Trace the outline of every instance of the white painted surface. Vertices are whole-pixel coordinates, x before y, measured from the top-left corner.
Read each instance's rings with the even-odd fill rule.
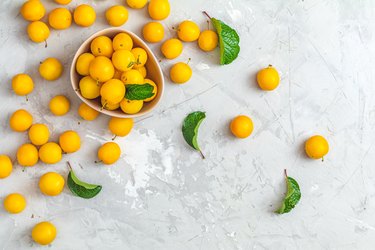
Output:
[[[200,11],[205,10],[236,28],[241,36],[241,53],[239,58],[229,66],[218,66],[218,51],[206,54],[198,50],[196,44],[187,44],[183,53],[176,61],[186,61],[190,56],[194,74],[192,80],[184,86],[171,85],[167,75],[172,62],[163,60],[162,65],[167,78],[166,91],[162,103],[151,117],[138,122],[130,136],[118,140],[123,150],[123,158],[115,165],[110,167],[94,164],[97,149],[101,142],[111,140],[107,127],[108,117],[101,116],[97,121],[78,124],[79,118],[76,112],[79,102],[70,86],[68,75],[71,60],[77,48],[91,34],[107,26],[103,18],[106,7],[123,1],[74,1],[69,5],[70,9],[82,2],[93,4],[98,13],[96,25],[86,29],[75,26],[63,31],[52,31],[46,50],[43,45],[29,42],[25,31],[27,24],[18,14],[22,0],[3,0],[0,4],[0,80],[0,151],[13,157],[18,146],[27,141],[27,135],[12,132],[8,125],[9,116],[15,109],[24,108],[32,112],[36,122],[48,123],[55,141],[60,132],[69,129],[77,130],[84,141],[81,152],[66,156],[61,163],[51,166],[40,164],[33,168],[23,169],[17,165],[11,177],[0,181],[0,201],[10,192],[21,192],[27,197],[28,206],[22,214],[10,215],[0,208],[0,249],[37,249],[30,236],[31,227],[41,220],[50,220],[57,226],[58,235],[51,249],[373,249],[375,238],[374,196],[375,192],[374,148],[375,110],[372,95],[374,91],[375,2],[368,0],[359,1],[319,0],[252,1],[246,0],[172,1],[172,15],[163,23],[169,30],[167,37],[175,36],[172,26],[187,18],[191,18],[206,29],[205,18]],[[37,187],[39,176],[51,170],[67,175],[66,160],[71,161],[76,168],[77,175],[90,182],[103,184],[104,189],[98,197],[88,201],[73,197],[66,187],[62,195],[53,198],[42,196]],[[181,123],[186,114],[196,110],[207,111],[207,117],[201,126],[199,142],[207,157],[204,161],[185,144],[180,131]],[[300,183],[303,198],[290,214],[279,216],[272,212],[278,207],[285,191],[283,168]],[[324,163],[307,159],[302,150],[304,139],[316,133],[326,136],[330,142],[331,150]],[[276,91],[269,93],[261,92],[257,87],[254,78],[256,71],[272,63],[282,74],[282,83]],[[228,128],[229,120],[240,113],[252,116],[255,126],[254,133],[248,140],[236,140],[230,135]],[[64,76],[55,82],[45,82],[37,73],[38,63],[48,56],[57,57],[65,64]],[[37,87],[28,101],[11,93],[10,78],[21,71],[31,74]],[[56,94],[66,94],[72,102],[71,112],[65,117],[53,117],[48,110],[48,100]],[[130,10],[130,18],[124,27],[139,34],[142,26],[148,21],[147,12],[143,10]],[[56,6],[52,1],[44,1],[49,11]],[[154,50],[160,58],[159,45],[154,45]]]

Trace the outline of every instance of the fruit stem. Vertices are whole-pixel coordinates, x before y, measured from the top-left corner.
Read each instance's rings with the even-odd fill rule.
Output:
[[[203,14],[209,18],[210,20],[211,18],[211,16],[205,11],[203,11]]]
[[[322,162],[324,162],[324,157],[322,157]]]
[[[112,141],[116,139],[117,137],[117,135],[114,135],[113,139],[112,137]]]
[[[71,165],[69,161],[67,161],[67,164],[70,171],[72,171],[72,169]]]
[[[101,163],[102,161],[100,159],[99,161],[95,161],[95,164]]]
[[[205,157],[202,151],[200,150],[199,149],[200,156],[201,154],[202,159],[205,159]]]
[[[45,48],[47,48],[48,47],[47,40],[43,41],[45,42]]]
[[[286,178],[288,178],[287,171],[288,170],[284,169],[284,174]]]
[[[191,60],[191,58],[189,58],[187,62],[187,64],[189,64]]]
[[[26,100],[28,103],[29,100],[27,94],[26,96]]]

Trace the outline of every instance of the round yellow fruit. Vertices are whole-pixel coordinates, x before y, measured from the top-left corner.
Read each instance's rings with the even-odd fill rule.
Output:
[[[62,150],[60,146],[56,143],[52,142],[48,142],[40,147],[39,152],[39,157],[42,162],[48,164],[54,164],[59,162],[62,158]]]
[[[147,52],[142,48],[136,47],[138,48],[134,48],[130,51],[133,53],[135,60],[134,68],[138,68],[142,67],[146,64],[148,57]]]
[[[198,41],[199,48],[204,51],[208,52],[214,50],[218,45],[218,37],[217,33],[211,30],[204,30],[200,35]]]
[[[128,11],[124,6],[120,5],[117,5],[113,6],[108,9],[107,10],[105,14],[106,19],[109,25],[116,27],[120,26],[126,23],[128,19]]]
[[[147,4],[148,0],[128,0],[126,1],[128,6],[135,9],[140,9],[142,8]]]
[[[154,88],[152,93],[154,94],[153,96],[148,98],[142,101],[147,102],[149,102],[155,99],[158,89],[156,83],[150,79],[145,79],[144,81],[145,85],[147,83],[153,86]]]
[[[145,66],[137,68],[135,70],[139,71],[143,77],[144,79],[147,75],[147,70]]]
[[[92,41],[90,46],[92,54],[95,56],[104,56],[110,58],[112,57],[113,51],[112,41],[109,37],[105,36],[98,36]]]
[[[101,96],[104,100],[106,104],[116,104],[120,102],[124,98],[126,89],[125,88],[124,83],[117,79],[111,79],[102,85],[102,87],[100,91]]]
[[[230,129],[233,135],[237,137],[238,138],[242,138],[240,139],[246,138],[251,135],[251,134],[253,130],[253,124],[252,120],[248,117],[243,115],[241,115],[236,117],[231,121],[230,125]]]
[[[38,151],[36,147],[34,145],[30,144],[24,144],[18,148],[17,153],[17,161],[19,165],[26,167],[30,167],[35,165],[38,161]]]
[[[92,121],[96,119],[99,115],[100,113],[86,104],[85,103],[81,103],[78,110],[78,113],[81,118],[88,121]]]
[[[56,233],[57,234],[55,226],[49,222],[41,222],[34,226],[34,227],[32,230],[32,239],[37,243],[41,245],[47,245],[53,242],[56,237]]]
[[[3,204],[6,211],[12,214],[16,214],[20,213],[25,209],[26,205],[26,200],[21,194],[15,193],[11,193],[13,194],[9,194],[4,200]]]
[[[13,131],[19,132],[23,132],[27,130],[31,127],[33,120],[33,118],[31,114],[27,111],[23,109],[19,109],[12,114],[9,121],[10,126]]]
[[[276,69],[270,65],[268,67],[261,70],[257,73],[257,81],[259,86],[262,90],[269,91],[276,89],[278,87],[280,80],[279,75]]]
[[[177,57],[182,53],[183,49],[183,45],[181,41],[177,39],[173,38],[166,41],[162,44],[161,49],[162,54],[168,59],[173,59]]]
[[[34,21],[29,24],[27,28],[27,32],[30,39],[32,41],[36,43],[45,42],[48,38],[50,34],[50,31],[48,27],[44,22],[40,21]]]
[[[36,146],[40,146],[48,142],[50,135],[50,134],[49,130],[47,126],[43,124],[33,124],[29,130],[28,134],[29,136],[29,138],[32,144]]]
[[[90,64],[95,58],[95,56],[93,54],[89,53],[82,53],[78,58],[76,64],[76,69],[77,73],[83,76],[85,76],[89,75],[89,68]]]
[[[177,34],[179,39],[185,42],[189,42],[196,41],[199,37],[200,33],[200,29],[197,24],[191,21],[187,20],[180,23],[177,30]]]
[[[89,70],[90,76],[94,79],[99,82],[105,82],[113,78],[115,70],[113,65],[110,59],[104,56],[98,56],[90,63]]]
[[[60,194],[63,190],[65,182],[64,178],[59,174],[54,172],[48,172],[40,177],[39,184],[39,188],[42,193],[49,196],[56,196]]]
[[[12,88],[14,92],[18,95],[23,96],[25,96],[29,94],[33,91],[34,87],[34,84],[32,78],[27,74],[16,74],[12,79]]]
[[[78,25],[84,27],[88,27],[92,25],[95,22],[96,18],[96,14],[94,8],[89,5],[85,4],[81,4],[74,10],[73,19],[74,17],[74,22]]]
[[[6,155],[0,155],[0,179],[2,179],[8,177],[11,173],[13,169],[13,165],[11,159]]]
[[[143,100],[129,100],[125,98],[121,101],[120,106],[121,109],[124,113],[129,114],[135,114],[139,112],[142,109],[143,105]]]
[[[121,75],[121,81],[126,84],[143,84],[144,82],[144,78],[141,73],[137,70],[133,69],[130,70],[122,73],[124,74]]]
[[[179,62],[172,66],[171,70],[170,71],[170,76],[171,80],[175,83],[181,84],[186,82],[189,81],[192,75],[192,71],[191,67],[187,64],[182,62]]]
[[[155,20],[161,20],[165,19],[169,16],[170,12],[170,5],[168,0],[150,0],[148,7],[148,12],[151,18]]]
[[[134,123],[133,119],[129,118],[123,118],[111,117],[111,118],[108,125],[110,131],[116,136],[124,137],[130,133],[133,127]]]
[[[21,10],[21,14],[25,20],[30,21],[37,21],[44,17],[46,11],[41,1],[37,0],[28,0],[22,5]]]
[[[97,98],[100,94],[100,92],[101,84],[89,76],[86,76],[82,78],[79,83],[79,88],[82,96],[87,99],[93,99]]]
[[[75,152],[79,150],[81,146],[81,142],[79,134],[77,132],[69,130],[70,131],[66,131],[60,135],[59,140],[59,144],[64,153],[71,153]]]
[[[54,0],[55,2],[62,5],[66,5],[70,3],[72,0]]]
[[[316,135],[311,137],[306,141],[305,146],[305,151],[308,156],[313,159],[323,159],[323,158],[329,151],[329,145],[327,141],[323,136],[319,135]]]
[[[114,52],[112,58],[112,62],[114,66],[116,69],[124,72],[133,68],[133,67],[136,62],[136,60],[132,52],[131,52],[127,50],[118,50]]]
[[[115,51],[120,50],[128,50],[130,51],[133,47],[133,41],[131,37],[127,34],[123,32],[122,33],[118,33],[113,39],[113,48]]]
[[[55,58],[47,58],[40,64],[39,68],[39,72],[42,78],[43,78],[49,81],[53,81],[57,79],[61,76],[63,71],[63,67],[61,63]]]
[[[111,142],[107,142],[100,147],[98,151],[98,159],[103,163],[107,165],[110,165],[114,163],[119,159],[121,154],[121,150],[117,143]]]
[[[69,10],[65,8],[56,8],[50,12],[48,17],[49,25],[53,28],[57,30],[61,30],[66,29],[70,27],[72,22],[72,16]]]
[[[57,116],[62,116],[69,112],[70,108],[70,102],[66,97],[62,95],[59,95],[52,98],[49,103],[49,108],[52,113]]]
[[[118,103],[113,104],[107,103],[102,97],[101,100],[102,108],[106,109],[107,110],[112,111],[118,109],[120,106],[120,102]]]
[[[147,42],[154,43],[160,42],[164,37],[164,28],[162,24],[158,22],[149,22],[143,27],[142,31],[143,37]]]

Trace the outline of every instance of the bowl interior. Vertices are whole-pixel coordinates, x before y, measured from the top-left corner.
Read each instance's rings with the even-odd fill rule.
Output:
[[[132,32],[118,28],[110,28],[97,32],[91,36],[80,46],[75,55],[71,67],[71,80],[72,86],[79,98],[88,105],[99,112],[111,116],[123,118],[133,118],[145,115],[155,108],[161,98],[163,93],[164,81],[163,74],[158,61],[150,49],[145,43],[145,42]],[[144,49],[147,53],[148,59],[145,66],[147,70],[147,78],[153,80],[157,86],[158,90],[155,99],[150,102],[145,102],[143,108],[139,113],[135,114],[126,114],[119,109],[118,110],[110,111],[102,108],[100,102],[100,97],[96,99],[90,100],[83,97],[78,89],[79,89],[79,82],[82,77],[76,72],[75,67],[78,58],[81,54],[86,52],[90,52],[90,45],[93,39],[99,36],[103,35],[107,36],[112,39],[116,35],[122,32],[126,33],[133,39],[134,47],[140,47]]]

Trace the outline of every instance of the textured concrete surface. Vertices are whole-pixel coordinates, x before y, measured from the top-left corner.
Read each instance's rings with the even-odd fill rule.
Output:
[[[29,236],[32,226],[42,220],[51,220],[58,228],[58,236],[50,249],[371,249],[375,242],[375,171],[374,167],[375,113],[374,93],[375,19],[375,2],[370,0],[317,0],[251,1],[247,0],[171,1],[172,15],[163,22],[167,30],[166,37],[176,36],[172,27],[185,19],[193,19],[203,28],[207,27],[206,19],[200,12],[205,9],[213,16],[223,20],[237,29],[241,38],[241,53],[239,58],[229,66],[218,66],[218,51],[203,54],[195,44],[186,44],[183,54],[173,62],[162,60],[161,64],[166,75],[166,91],[161,104],[152,115],[138,121],[130,136],[117,140],[123,150],[122,160],[110,167],[95,164],[97,147],[112,137],[107,128],[108,117],[102,116],[95,122],[81,122],[77,114],[78,100],[70,86],[68,71],[76,49],[91,34],[106,27],[104,12],[107,7],[124,1],[74,1],[67,7],[72,9],[80,3],[91,3],[99,15],[96,24],[89,28],[72,27],[63,31],[52,31],[47,47],[29,42],[25,31],[27,24],[18,14],[22,0],[3,0],[0,4],[0,101],[0,152],[14,156],[18,146],[27,141],[27,134],[12,132],[8,125],[9,116],[15,109],[24,108],[33,113],[35,121],[48,124],[55,141],[61,131],[70,129],[77,130],[83,139],[82,149],[77,153],[65,156],[61,163],[51,166],[40,164],[33,168],[16,167],[9,178],[0,181],[0,201],[10,192],[24,193],[29,205],[21,215],[9,215],[0,207],[0,249],[38,249]],[[50,170],[67,175],[66,160],[71,161],[81,179],[103,185],[103,192],[93,200],[85,200],[72,196],[67,187],[59,197],[45,197],[39,191],[37,185],[39,177]],[[191,150],[184,141],[180,131],[182,121],[186,114],[196,110],[207,111],[207,117],[201,127],[199,141],[207,159],[202,161],[199,154]],[[300,183],[302,200],[291,213],[281,216],[273,213],[280,203],[285,192],[283,168]],[[324,162],[308,160],[302,151],[305,139],[314,134],[322,134],[328,138],[332,149]],[[271,63],[282,73],[281,86],[274,92],[266,93],[259,90],[254,80],[255,72]],[[256,126],[253,135],[245,140],[234,140],[228,129],[229,120],[240,113],[251,116]],[[41,79],[37,70],[39,62],[50,56],[59,58],[65,66],[64,76],[54,82],[47,82]],[[28,101],[12,93],[10,83],[11,76],[21,72],[31,73],[37,86]],[[179,86],[169,83],[168,72],[171,63],[189,59],[194,72],[193,77],[189,83]],[[57,94],[66,94],[73,104],[70,113],[63,117],[54,117],[48,110],[48,99]],[[123,27],[139,34],[142,26],[148,21],[147,12],[143,10],[130,10],[129,20]],[[47,10],[57,7],[53,2],[44,0]],[[152,45],[160,59],[159,45]]]

